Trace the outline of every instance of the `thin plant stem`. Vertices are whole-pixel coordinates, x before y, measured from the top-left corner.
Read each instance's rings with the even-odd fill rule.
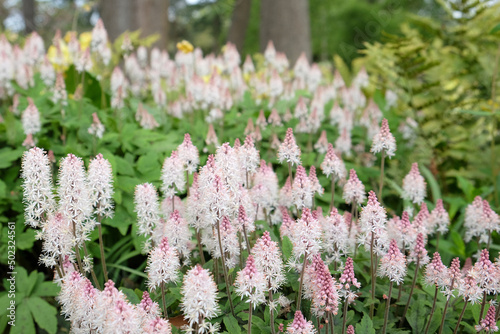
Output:
[[[63,278],[65,275],[64,265],[63,264],[62,259],[59,255],[59,266],[61,270],[63,276],[60,276],[60,278]]]
[[[94,283],[99,290],[101,290],[100,285],[98,281],[95,273],[93,267],[91,267],[90,270],[92,278],[94,282]],[[88,257],[89,256],[85,242],[83,242],[83,248],[85,256],[86,257]]]
[[[405,307],[400,323],[400,327],[401,327],[403,323],[410,304],[412,295],[415,287],[418,274],[418,272],[420,264],[420,259],[418,256],[417,258],[415,270],[415,271],[411,287],[409,295],[408,300]]]
[[[190,193],[189,190],[190,192],[189,185],[189,173],[187,169],[186,171],[186,187],[187,195],[188,197]]]
[[[274,311],[272,307],[270,307],[270,319],[271,333],[274,334],[275,334],[274,317]],[[274,303],[273,302],[273,293],[271,287],[271,283],[272,282],[268,281],[268,285],[269,299],[270,304]]]
[[[491,235],[491,229],[488,234],[487,250],[489,251],[491,240],[492,236]]]
[[[202,266],[205,264],[205,259],[203,251],[203,247],[201,241],[201,235],[198,229],[196,231],[197,242],[198,244],[198,250],[200,254],[200,258]]]
[[[317,330],[319,334],[320,332],[320,318],[318,317],[316,317],[317,325]]]
[[[81,261],[79,245],[78,240],[75,245],[75,253],[77,261],[78,267],[78,271],[83,274],[83,269]],[[73,235],[75,239],[77,239],[76,234],[76,224],[74,220],[72,221],[73,231]]]
[[[222,242],[220,230],[220,224],[218,220],[217,222],[217,228],[218,238],[222,263],[224,277],[226,285],[226,290],[228,298],[230,303],[231,311],[232,315],[235,316],[233,303],[232,300],[230,290],[230,286],[228,277],[227,272],[227,270],[225,262],[225,256],[222,245]]]
[[[346,328],[347,319],[347,315],[348,307],[347,298],[345,298],[343,312],[343,319],[342,330],[342,334],[345,334]]]
[[[440,251],[439,250],[440,233],[441,232],[437,232],[436,237],[436,252]]]
[[[246,244],[248,252],[250,253],[251,247],[250,248],[250,243],[247,235],[245,226],[243,224],[242,228],[244,236],[244,237]]]
[[[162,302],[163,308],[165,319],[168,319],[167,309],[166,307],[165,290],[165,283],[163,282],[162,281],[161,286]]]
[[[398,290],[398,296],[396,302],[400,302],[399,301],[401,297],[403,284],[402,284],[400,285],[399,286],[399,290],[398,288],[399,292]]]
[[[468,300],[465,300],[464,306],[457,321],[456,327],[455,328],[453,334],[456,334],[458,330],[462,319],[466,309],[468,302]]]
[[[290,177],[291,184],[293,184],[293,180],[292,167],[291,162],[288,162],[289,177]]]
[[[82,93],[80,100],[78,112],[79,119],[80,117],[81,119],[83,106],[84,92],[84,84],[85,74],[85,70],[82,71],[81,81]]]
[[[251,334],[252,316],[252,311],[253,313],[252,304],[252,303],[250,300],[249,305],[249,310],[248,327],[248,334]]]
[[[329,313],[329,318],[330,326],[331,334],[334,334],[334,319],[332,313]]]
[[[376,285],[375,281],[375,277],[374,256],[373,252],[374,240],[374,234],[375,233],[371,232],[370,252],[371,268],[370,266],[371,278],[371,295],[370,314],[370,318],[372,319],[374,314],[374,310],[375,290],[375,285]]]
[[[485,306],[487,299],[487,295],[486,291],[483,291],[483,298],[481,306],[480,314],[479,319],[482,319],[483,317]]]
[[[296,310],[300,310],[302,289],[305,270],[306,269],[308,253],[306,252],[304,256],[304,260],[302,269],[300,277],[299,288],[297,296],[296,306]]]
[[[107,282],[109,278],[108,277],[107,267],[106,264],[104,251],[104,247],[102,233],[101,221],[101,217],[102,216],[98,215],[98,226],[99,240],[101,259],[101,264],[103,269],[104,279],[105,277],[105,282]]]
[[[439,330],[439,334],[443,334],[442,333],[444,327],[444,323],[446,316],[446,314],[450,299],[448,298],[445,305],[443,312],[443,313]]]
[[[55,266],[60,279],[62,279],[64,277],[61,271],[60,266],[56,264]]]
[[[380,176],[379,193],[379,199],[382,204],[382,196],[383,184],[384,170],[385,154],[385,150],[382,150],[381,161],[381,169]]]
[[[387,324],[389,309],[391,301],[391,297],[393,285],[393,283],[391,280],[390,284],[387,301],[386,300],[386,305],[384,317],[384,323],[382,331],[382,334],[385,334],[387,329]]]
[[[334,202],[335,188],[335,180],[332,174],[331,189],[332,194],[331,197],[331,201],[329,210],[331,213],[331,211],[334,206]]]
[[[435,294],[433,302],[433,306],[432,306],[428,321],[426,326],[425,331],[424,333],[427,334],[429,330],[433,315],[435,310],[438,293],[439,289],[437,285],[435,289]]]

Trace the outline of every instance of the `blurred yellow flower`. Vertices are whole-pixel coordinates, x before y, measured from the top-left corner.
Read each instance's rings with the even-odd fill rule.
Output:
[[[178,44],[176,45],[178,50],[186,54],[189,53],[191,53],[194,49],[193,45],[189,42],[185,40],[181,41],[183,42],[176,43]]]
[[[48,48],[47,56],[49,60],[52,64],[57,72],[63,72],[68,69],[72,62],[72,58],[66,43],[61,40],[59,42],[59,47],[52,45]]]
[[[80,34],[79,39],[81,50],[84,51],[88,48],[91,42],[92,38],[92,33],[90,32],[84,32]]]

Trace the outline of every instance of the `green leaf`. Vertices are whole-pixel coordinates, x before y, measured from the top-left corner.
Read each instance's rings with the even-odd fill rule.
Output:
[[[120,289],[119,290],[123,292],[127,297],[129,302],[133,304],[138,304],[140,303],[140,299],[139,298],[134,290],[128,288],[120,287]]]
[[[290,257],[292,253],[293,247],[293,246],[288,236],[284,236],[282,240],[282,247],[284,259],[286,262]]]
[[[371,334],[375,334],[375,329],[374,329],[372,321],[368,315],[369,314],[364,314],[364,315],[361,321],[357,324],[355,329],[356,333]]]
[[[236,318],[230,314],[224,317],[223,321],[226,327],[226,330],[230,333],[241,333],[241,329]]]
[[[124,271],[129,272],[147,279],[148,277],[145,273],[125,266],[120,265],[116,265],[112,263],[107,263],[107,266],[110,267],[116,268]]]
[[[5,147],[1,149],[0,150],[0,169],[11,167],[13,162],[20,158],[25,150],[22,149],[13,150],[13,149],[6,147]]]
[[[60,291],[60,287],[56,284],[52,282],[48,281],[45,281],[40,284],[35,290],[32,294],[32,296],[49,297],[53,297],[58,295]]]
[[[492,34],[496,33],[500,31],[500,23],[498,23],[490,32],[490,34]]]
[[[27,291],[31,289],[30,288],[28,276],[26,269],[24,267],[16,266],[16,272],[17,270],[16,279],[16,290],[19,292],[25,292],[27,295]]]
[[[451,234],[451,238],[453,242],[452,250],[458,255],[462,257],[466,257],[465,251],[465,249],[466,251],[465,244],[462,237],[457,231],[453,230],[449,233]]]
[[[10,334],[35,334],[35,327],[31,313],[27,303],[21,303],[17,306],[16,311],[15,326],[11,327]]]
[[[425,299],[418,299],[416,302],[412,303],[406,317],[407,320],[413,330],[413,333],[417,334],[421,333],[424,329],[426,319],[428,318],[428,314]]]
[[[27,303],[35,321],[39,327],[45,330],[49,333],[57,333],[57,309],[53,306],[48,303],[44,300],[38,297],[31,297],[27,302]]]
[[[135,176],[135,174],[133,166],[127,160],[122,158],[118,156],[115,156],[115,158],[117,165],[117,172],[121,175],[131,176]]]
[[[435,203],[438,199],[442,199],[442,196],[439,185],[437,181],[434,176],[429,169],[422,165],[419,166],[419,167],[422,173],[425,178],[431,189],[432,195]]]
[[[148,152],[148,153],[140,157],[139,158],[137,162],[137,170],[143,174],[147,174],[154,171],[160,171],[161,167],[158,160],[158,155],[152,152]]]

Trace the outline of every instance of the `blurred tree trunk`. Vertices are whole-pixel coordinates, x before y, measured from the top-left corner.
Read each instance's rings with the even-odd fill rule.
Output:
[[[252,0],[237,0],[234,7],[231,21],[231,25],[228,36],[228,41],[234,44],[237,48],[240,53],[241,53],[244,45],[246,33],[250,17],[251,7]]]
[[[101,15],[111,41],[115,39],[125,31],[129,31],[141,29],[141,36],[145,37],[152,34],[159,33],[160,39],[154,44],[161,48],[166,48],[168,39],[168,12],[169,0],[101,0]]]
[[[22,9],[23,17],[25,25],[25,31],[26,33],[30,33],[35,30],[36,30],[35,21],[35,0],[22,0]]]
[[[264,51],[267,45],[268,41],[272,40],[277,51],[284,52],[287,56],[293,66],[293,64],[303,51],[309,60],[311,60],[311,46],[310,25],[308,0],[261,0],[260,44],[261,50]]]

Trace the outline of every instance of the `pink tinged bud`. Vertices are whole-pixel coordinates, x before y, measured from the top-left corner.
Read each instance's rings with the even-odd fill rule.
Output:
[[[190,135],[186,133],[182,144],[178,146],[177,150],[179,158],[182,162],[186,170],[190,173],[196,172],[199,164],[199,153],[197,148],[192,143]]]
[[[292,323],[288,325],[287,330],[288,333],[293,334],[315,334],[316,330],[313,325],[311,321],[306,321],[301,312],[302,311],[296,311],[295,314],[294,319]]]
[[[255,173],[260,161],[260,157],[259,152],[255,147],[253,138],[251,135],[247,135],[244,142],[243,146],[238,150],[237,154],[239,159],[240,165],[244,172]]]
[[[209,124],[207,135],[205,142],[207,145],[211,145],[218,146],[219,144],[218,139],[213,126],[212,124]]]
[[[378,153],[384,151],[387,156],[391,157],[395,155],[396,147],[396,142],[394,137],[391,133],[389,127],[387,119],[383,119],[381,127],[379,132],[373,137],[373,141],[371,149],[371,153]]]
[[[357,280],[355,277],[354,271],[353,260],[352,258],[348,257],[345,264],[344,270],[339,280],[340,284],[341,282],[345,288],[345,289],[349,289],[351,285],[355,286],[359,289],[361,285]]]
[[[434,209],[431,213],[429,219],[429,225],[432,232],[436,227],[438,232],[442,234],[447,233],[450,222],[449,214],[444,208],[442,199],[438,199],[436,203],[436,207]]]
[[[318,316],[322,316],[326,313],[335,315],[338,311],[338,301],[339,297],[335,280],[330,273],[328,268],[321,258],[320,254],[316,254],[313,259],[312,266],[313,266],[312,299],[312,312]]]
[[[482,223],[485,229],[490,233],[494,231],[500,232],[500,219],[497,213],[494,212],[491,208],[488,201],[484,200],[483,201],[483,211],[481,217]]]
[[[256,124],[262,128],[265,129],[267,125],[267,121],[263,110],[261,109],[259,113],[259,115],[256,121]]]
[[[257,270],[253,256],[249,255],[247,259],[245,268],[238,272],[237,277],[235,283],[236,289],[236,293],[243,298],[248,297],[254,308],[261,303],[265,302],[265,294],[267,291],[267,283],[265,277],[261,272]]]
[[[186,183],[185,174],[184,163],[179,157],[177,151],[172,151],[171,156],[166,158],[163,164],[161,177],[162,183],[161,189],[165,196],[165,197],[170,198],[174,196],[178,192],[182,193],[185,189],[185,181]]]
[[[322,229],[319,221],[312,216],[310,209],[304,207],[301,218],[296,223],[292,230],[293,254],[297,259],[306,254],[317,254],[320,250],[321,245]]]
[[[329,145],[327,137],[326,130],[323,130],[321,133],[320,137],[314,146],[314,147],[317,151],[320,154],[324,154],[327,152]]]
[[[301,152],[299,147],[297,146],[293,132],[292,128],[288,128],[285,138],[283,142],[278,150],[278,160],[282,163],[285,161],[293,165],[300,165],[300,156]]]
[[[315,192],[321,195],[323,194],[324,190],[321,185],[318,179],[316,174],[316,170],[315,166],[311,166],[310,168],[309,177],[313,193]]]
[[[257,270],[263,273],[266,279],[268,289],[276,292],[285,280],[283,264],[281,253],[277,243],[271,240],[269,232],[265,231],[262,237],[257,240],[251,252],[255,260],[255,263]]]
[[[151,289],[157,289],[162,283],[166,284],[170,282],[175,282],[178,280],[178,276],[180,265],[178,255],[176,249],[170,246],[166,237],[164,237],[159,245],[153,248],[148,257],[148,261],[146,269],[148,276],[148,287]]]
[[[23,112],[21,118],[22,123],[25,135],[33,134],[31,135],[38,133],[41,129],[40,113],[39,112],[32,99],[29,97],[27,97],[29,105]]]
[[[490,306],[486,315],[485,318],[481,320],[479,325],[474,328],[478,331],[480,331],[484,330],[488,333],[498,332],[498,327],[496,324],[496,310],[494,305],[490,305]]]
[[[424,234],[420,233],[419,233],[416,240],[414,248],[410,253],[409,260],[409,262],[414,261],[414,262],[419,261],[419,265],[424,265],[428,263],[429,259],[427,251],[425,247],[426,241]]]
[[[281,207],[282,219],[282,224],[280,228],[280,233],[282,240],[284,236],[286,236],[290,238],[292,234],[292,229],[294,221],[293,220],[290,216],[287,209],[285,207]]]
[[[277,127],[278,126],[282,126],[281,118],[277,110],[278,109],[273,108],[269,117],[268,118],[267,122],[273,126]]]
[[[349,179],[344,186],[343,193],[343,197],[347,204],[351,204],[356,205],[362,204],[365,200],[366,197],[365,192],[365,188],[363,184],[359,179],[354,169],[351,169]]]
[[[88,133],[97,137],[98,138],[102,138],[103,134],[104,134],[105,128],[98,117],[97,113],[93,113],[92,115],[93,121],[91,125],[88,129]]]
[[[428,284],[436,285],[436,286],[444,288],[446,286],[445,281],[448,274],[448,270],[444,264],[443,264],[439,253],[435,252],[433,256],[432,261],[428,264],[426,268],[425,279]]]
[[[466,230],[464,241],[469,242],[472,238],[480,236],[481,238],[486,235],[485,230],[482,219],[483,213],[483,200],[480,196],[476,196],[473,202],[467,206],[465,213],[464,226]]]
[[[298,209],[307,208],[312,208],[312,201],[314,192],[312,186],[311,182],[307,175],[305,168],[303,166],[299,165],[295,176],[292,188],[293,204],[297,206]]]
[[[474,265],[470,271],[469,274],[473,276],[477,282],[480,288],[484,289],[488,294],[494,294],[498,293],[498,285],[500,278],[500,270],[490,261],[489,257],[489,253],[487,249],[483,249],[479,259]]]
[[[195,324],[201,324],[206,319],[210,319],[218,315],[220,311],[218,303],[218,291],[213,277],[207,269],[204,269],[198,264],[185,274],[183,285],[181,289],[182,298],[181,301],[181,309],[186,319],[188,320],[191,327]]]
[[[404,277],[406,274],[406,259],[399,249],[397,243],[395,239],[392,239],[390,243],[389,250],[385,256],[380,260],[379,275],[383,277],[386,276],[393,282],[396,282],[398,285],[404,281]]]
[[[407,199],[413,203],[420,204],[422,203],[426,195],[426,183],[423,177],[420,173],[418,167],[418,163],[413,163],[409,174],[404,177],[403,182],[403,199]]]
[[[349,325],[347,328],[347,334],[355,334],[355,330],[353,326],[354,325]]]
[[[293,206],[293,197],[292,186],[291,181],[289,176],[286,181],[284,186],[282,188],[279,193],[279,202],[280,206],[285,206],[283,207],[289,208]]]

